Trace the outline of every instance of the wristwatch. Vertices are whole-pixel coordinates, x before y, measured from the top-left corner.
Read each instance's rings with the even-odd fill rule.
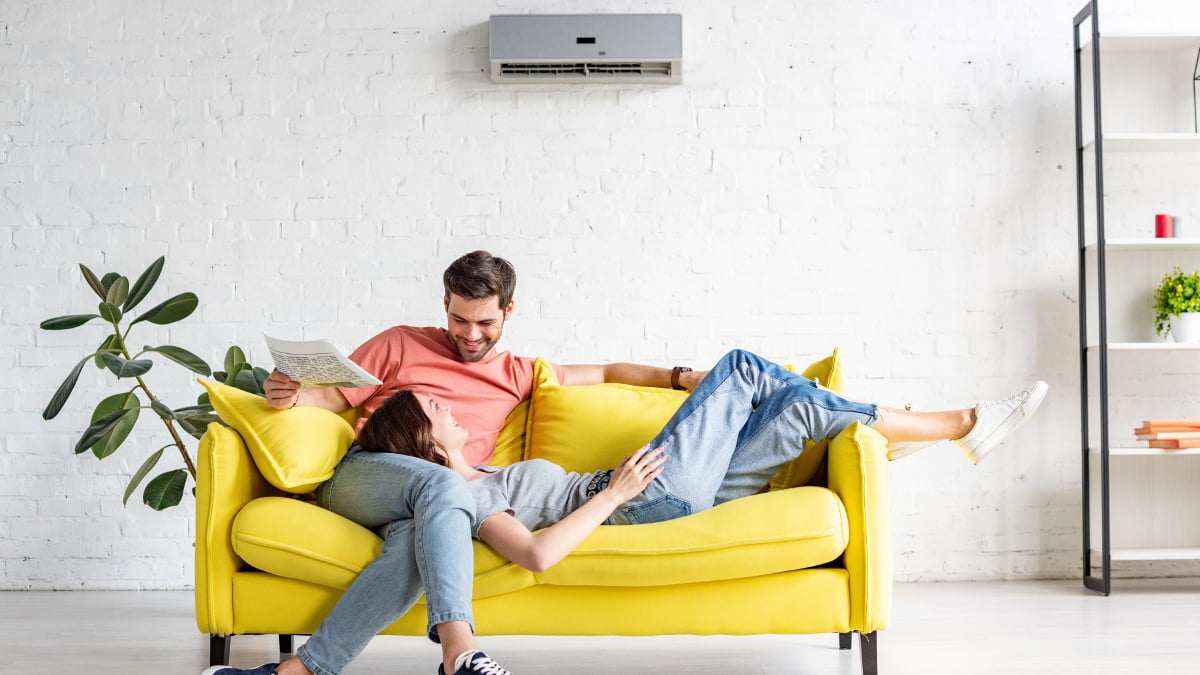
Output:
[[[686,391],[687,389],[679,384],[680,374],[684,372],[691,372],[693,368],[687,367],[677,366],[672,369],[670,381],[671,387],[675,390]]]

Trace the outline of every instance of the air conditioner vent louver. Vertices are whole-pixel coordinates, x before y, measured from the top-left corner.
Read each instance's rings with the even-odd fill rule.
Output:
[[[500,63],[500,75],[506,77],[525,77],[529,78],[558,77],[570,75],[585,77],[627,76],[633,75],[651,78],[659,77],[668,78],[672,77],[672,64],[667,62],[627,63],[609,63],[583,62],[579,63]]]
[[[676,14],[526,15],[494,15],[490,17],[489,36],[490,77],[493,82],[625,82],[653,84],[677,83],[682,81],[682,17]]]

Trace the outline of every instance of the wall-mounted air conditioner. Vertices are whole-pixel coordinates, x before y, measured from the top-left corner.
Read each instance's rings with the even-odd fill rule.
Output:
[[[547,15],[526,14],[522,15],[491,15],[489,28],[491,80],[498,83],[583,82],[677,83],[682,81],[682,19],[680,14],[645,14]]]

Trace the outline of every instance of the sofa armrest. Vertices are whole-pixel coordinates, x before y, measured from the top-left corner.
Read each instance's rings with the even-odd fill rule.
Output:
[[[850,585],[850,619],[852,629],[865,633],[886,628],[891,614],[893,574],[889,478],[886,439],[876,431],[857,422],[830,441],[828,456],[828,485],[843,501],[849,522],[849,538],[844,557]]]
[[[240,436],[234,430],[212,422],[201,439],[197,453],[195,574],[195,604],[197,624],[201,632],[224,635],[233,633],[233,575],[244,565],[232,547],[233,520],[246,503],[259,497],[278,494],[260,474]]]

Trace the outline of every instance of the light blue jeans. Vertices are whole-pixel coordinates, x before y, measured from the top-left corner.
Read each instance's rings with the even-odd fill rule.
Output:
[[[785,463],[801,455],[807,439],[817,441],[831,438],[856,421],[871,426],[878,421],[878,406],[851,401],[817,387],[815,383],[749,352],[735,349],[722,358],[689,396],[650,444],[650,448],[663,448],[668,458],[661,475],[642,493],[617,509],[606,522],[613,525],[658,522],[685,516],[731,500],[757,493]]]
[[[332,478],[317,491],[320,505],[366,527],[376,528],[384,540],[382,553],[359,574],[315,633],[296,653],[315,675],[338,675],[365,647],[373,637],[413,608],[424,589],[427,597],[429,637],[437,642],[435,625],[454,620],[472,621],[471,604],[474,560],[470,528],[475,504],[463,478],[452,470],[421,459],[396,454],[364,451],[354,447],[339,464]]]

